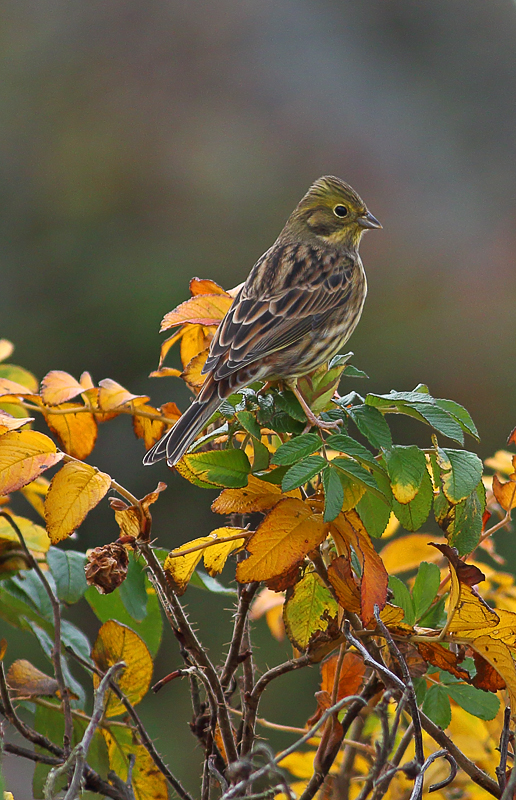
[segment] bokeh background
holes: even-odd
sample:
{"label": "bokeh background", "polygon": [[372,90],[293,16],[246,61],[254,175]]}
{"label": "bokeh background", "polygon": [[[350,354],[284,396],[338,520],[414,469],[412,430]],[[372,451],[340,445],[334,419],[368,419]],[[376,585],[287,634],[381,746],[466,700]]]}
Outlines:
{"label": "bokeh background", "polygon": [[[368,235],[361,246],[370,289],[362,321],[351,342],[356,364],[371,376],[359,391],[407,390],[424,381],[435,396],[450,397],[469,408],[483,438],[476,449],[483,458],[502,446],[515,423],[516,337],[514,308],[516,301],[516,5],[509,0],[367,0],[274,0],[198,0],[194,4],[177,0],[3,0],[0,36],[0,334],[16,343],[15,361],[41,377],[50,369],[64,369],[77,376],[87,368],[96,381],[109,376],[136,393],[149,393],[155,404],[173,399],[184,409],[189,396],[179,380],[148,380],[158,361],[160,317],[187,296],[190,276],[210,277],[229,288],[243,280],[258,256],[271,244],[294,206],[312,181],[326,172],[342,177],[357,189],[385,229]],[[91,460],[141,497],[162,478],[170,487],[155,508],[156,534],[164,547],[206,533],[220,523],[209,511],[210,493],[193,489],[161,465],[151,470],[141,467],[142,445],[134,440],[127,417],[104,427]],[[189,717],[187,687],[179,682],[142,706],[142,713],[174,771],[192,791],[197,785],[199,758],[186,724]],[[267,693],[261,712],[275,721],[301,725],[314,707],[315,670],[280,680]],[[190,589],[185,599],[215,658],[229,637],[231,603]],[[107,541],[117,534],[107,508],[93,512],[78,537],[81,548]],[[17,800],[30,799],[30,765],[6,759],[6,772]],[[272,642],[263,624],[255,630],[261,665],[285,658],[289,648]],[[48,668],[27,637],[9,629],[9,661],[22,654]],[[167,636],[155,669],[159,678],[180,662],[177,647]],[[95,620],[85,607],[82,616],[94,636]],[[277,733],[273,746],[286,746],[291,739]],[[509,535],[501,545],[509,553]]]}

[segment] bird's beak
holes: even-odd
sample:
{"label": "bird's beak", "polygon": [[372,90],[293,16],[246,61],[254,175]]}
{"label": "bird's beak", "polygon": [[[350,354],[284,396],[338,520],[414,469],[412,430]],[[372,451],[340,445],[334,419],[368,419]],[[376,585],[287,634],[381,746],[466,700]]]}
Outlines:
{"label": "bird's beak", "polygon": [[357,218],[357,223],[362,227],[366,229],[383,229],[381,224],[368,210],[365,214]]}

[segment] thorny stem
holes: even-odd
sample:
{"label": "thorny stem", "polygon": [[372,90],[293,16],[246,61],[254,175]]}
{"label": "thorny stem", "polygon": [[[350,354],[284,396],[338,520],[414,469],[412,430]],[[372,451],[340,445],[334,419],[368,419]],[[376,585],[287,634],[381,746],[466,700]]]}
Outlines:
{"label": "thorny stem", "polygon": [[0,516],[5,518],[16,533],[29,564],[36,573],[43,586],[52,606],[54,626],[54,636],[51,654],[56,679],[63,707],[64,723],[63,750],[66,757],[70,752],[73,733],[73,724],[69,693],[64,677],[61,656],[61,612],[60,603],[36,560],[26,545],[23,535],[10,514],[5,512],[0,512]]}
{"label": "thorny stem", "polygon": [[238,758],[230,720],[228,708],[221,683],[215,668],[192,628],[176,595],[168,584],[166,576],[154,552],[147,542],[139,542],[139,548],[143,555],[151,572],[155,578],[175,618],[177,627],[174,628],[174,633],[205,675],[216,703],[219,726],[229,764]]}

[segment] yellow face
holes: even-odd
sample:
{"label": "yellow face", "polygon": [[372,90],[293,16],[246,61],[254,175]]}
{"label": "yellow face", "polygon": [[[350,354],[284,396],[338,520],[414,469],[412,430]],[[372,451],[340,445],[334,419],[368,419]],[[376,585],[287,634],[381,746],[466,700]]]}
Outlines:
{"label": "yellow face", "polygon": [[330,244],[338,245],[347,244],[357,247],[365,230],[375,228],[381,228],[381,224],[368,210],[365,204],[356,192],[347,184],[337,178],[328,176],[320,179],[314,183],[293,213],[288,223],[298,230],[301,225],[305,232]]}

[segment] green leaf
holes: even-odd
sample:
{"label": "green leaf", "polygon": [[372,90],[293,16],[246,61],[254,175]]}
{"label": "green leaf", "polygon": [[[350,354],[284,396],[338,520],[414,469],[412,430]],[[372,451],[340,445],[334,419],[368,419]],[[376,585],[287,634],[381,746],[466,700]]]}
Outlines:
{"label": "green leaf", "polygon": [[384,455],[394,497],[399,503],[406,504],[416,496],[426,470],[426,458],[416,445],[403,446],[395,444],[390,451],[386,451]]}
{"label": "green leaf", "polygon": [[481,479],[483,470],[482,462],[477,455],[468,451],[444,448],[438,450],[438,458],[442,471],[443,490],[450,503],[457,503],[469,496],[476,487]]}
{"label": "green leaf", "polygon": [[349,458],[336,458],[331,461],[333,466],[337,468],[353,480],[363,485],[386,503],[389,503],[379,488],[374,478],[370,473],[354,460]]}
{"label": "green leaf", "polygon": [[436,400],[428,393],[428,387],[421,385],[411,392],[396,392],[394,390],[387,394],[368,394],[365,400],[366,404],[374,407],[387,408],[393,406],[397,406],[398,403],[422,403],[434,405]]}
{"label": "green leaf", "polygon": [[440,433],[464,445],[464,437],[462,427],[457,420],[444,409],[436,405],[432,405],[425,403],[416,402],[410,404],[410,407],[417,411],[424,420]]}
{"label": "green leaf", "polygon": [[346,409],[349,415],[360,432],[376,449],[382,449],[386,450],[392,448],[392,437],[389,426],[382,413],[372,406],[365,405],[361,405]]}
{"label": "green leaf", "polygon": [[[369,378],[369,376],[363,371],[357,368],[350,364],[345,367],[345,368],[342,374],[343,377],[360,378]],[[331,361],[330,364],[331,367]]]}
{"label": "green leaf", "polygon": [[451,514],[453,518],[452,530],[448,530],[448,540],[451,545],[457,548],[461,556],[472,552],[477,546],[481,537],[482,525],[482,519],[486,503],[486,492],[481,480],[471,495],[451,508]]}
{"label": "green leaf", "polygon": [[445,625],[447,616],[445,609],[446,598],[442,597],[436,604],[432,606],[426,614],[419,620],[419,624],[421,627],[432,628],[441,628]]}
{"label": "green leaf", "polygon": [[237,596],[237,590],[222,585],[218,580],[210,576],[198,568],[193,574],[188,585],[210,592],[224,595]]}
{"label": "green leaf", "polygon": [[468,684],[453,684],[447,685],[446,689],[450,697],[463,709],[474,716],[483,720],[491,720],[495,718],[499,710],[500,702],[496,695],[492,693],[484,691]]}
{"label": "green leaf", "polygon": [[[31,609],[40,617],[44,620],[53,624],[53,610],[49,598],[43,585],[35,572],[31,570],[14,577],[4,582],[4,585],[8,592],[28,604]],[[53,578],[49,582],[54,583]]]}
{"label": "green leaf", "polygon": [[87,588],[84,568],[86,560],[86,555],[80,552],[71,550],[64,550],[54,547],[50,547],[47,554],[47,561],[55,581],[57,595],[60,601],[71,605],[79,601],[84,594]]}
{"label": "green leaf", "polygon": [[315,572],[307,572],[304,576],[292,589],[288,591],[283,613],[286,631],[290,641],[297,649],[304,651],[308,647],[311,636],[319,631],[327,630],[330,618],[335,618],[338,612],[338,605],[329,590]]}
{"label": "green leaf", "polygon": [[432,506],[433,496],[433,491],[431,479],[426,469],[417,493],[413,499],[407,503],[400,503],[393,497],[392,509],[394,513],[402,526],[409,531],[414,531],[418,530],[428,517]]}
{"label": "green leaf", "polygon": [[363,462],[373,467],[377,468],[377,463],[372,453],[365,447],[351,437],[345,434],[338,433],[329,436],[326,440],[326,445],[331,448],[354,458],[359,462]]}
{"label": "green leaf", "polygon": [[[66,657],[63,657],[61,663],[65,683],[77,697],[77,700],[72,700],[72,707],[78,707],[83,708],[86,700],[86,695],[83,687],[75,678],[70,671]],[[52,652],[54,643],[52,630],[52,638],[48,632],[41,627],[37,623],[30,622],[29,625],[50,663],[52,663]],[[74,641],[80,641],[87,638],[83,634],[70,623],[67,624],[75,629],[77,636],[69,636],[70,631],[65,631],[65,619],[62,622],[62,635],[61,640],[63,645],[67,645],[84,658],[88,659],[90,650],[89,641],[85,653],[82,647],[74,648]]]}
{"label": "green leaf", "polygon": [[306,424],[306,415],[295,395],[291,391],[287,390],[275,395],[274,400],[277,409],[284,412],[297,421]]}
{"label": "green leaf", "polygon": [[413,627],[416,617],[414,605],[412,598],[408,589],[400,579],[393,575],[389,576],[389,588],[393,593],[393,603],[404,610],[404,621]]}
{"label": "green leaf", "polygon": [[265,470],[269,467],[270,457],[270,453],[266,446],[260,441],[254,438],[252,439],[253,453],[253,461],[252,470],[253,474]]}
{"label": "green leaf", "polygon": [[423,678],[413,678],[413,683],[415,691],[417,703],[419,707],[423,701],[427,691],[426,680]]}
{"label": "green leaf", "polygon": [[443,409],[456,418],[466,432],[470,433],[474,438],[479,439],[478,431],[468,411],[461,405],[451,400],[445,399],[436,399],[435,402],[437,406]]}
{"label": "green leaf", "polygon": [[441,685],[432,685],[426,693],[422,706],[422,710],[433,722],[444,730],[451,724],[451,707],[447,692]]}
{"label": "green leaf", "polygon": [[412,592],[416,620],[420,619],[428,610],[432,603],[437,593],[440,583],[440,571],[436,564],[426,562],[422,562],[419,567],[415,580]]}
{"label": "green leaf", "polygon": [[322,472],[322,478],[325,496],[324,522],[333,521],[338,515],[342,509],[344,500],[344,490],[339,475],[335,469],[328,465]]}
{"label": "green leaf", "polygon": [[148,604],[146,617],[140,623],[133,619],[127,611],[122,601],[119,588],[109,594],[101,595],[94,586],[89,587],[85,594],[85,598],[101,623],[113,619],[135,631],[145,642],[152,656],[155,657],[161,642],[163,624],[159,601],[153,589],[149,590],[151,584],[147,583]]}
{"label": "green leaf", "polygon": [[258,477],[262,480],[275,485],[280,485],[285,475],[290,467],[287,465],[261,473],[262,474],[257,473],[257,477]]}
{"label": "green leaf", "polygon": [[282,482],[282,490],[286,492],[290,491],[306,483],[327,466],[327,462],[322,456],[314,455],[305,458],[294,464],[287,472]]}
{"label": "green leaf", "polygon": [[133,552],[129,556],[128,572],[125,581],[119,586],[120,597],[126,610],[133,620],[140,622],[144,619],[147,613],[147,607],[148,597],[146,589],[146,577],[143,563],[137,560]]}
{"label": "green leaf", "polygon": [[241,488],[247,485],[248,476],[251,471],[251,466],[248,458],[244,451],[236,449],[209,451],[208,452],[187,454],[175,467],[187,480],[204,488],[210,488],[214,486],[228,488]]}
{"label": "green leaf", "polygon": [[298,436],[283,444],[276,450],[272,459],[272,464],[283,465],[290,465],[309,455],[322,448],[323,443],[319,435],[314,433],[308,433],[303,435]]}
{"label": "green leaf", "polygon": [[371,537],[380,538],[383,534],[388,524],[391,512],[391,506],[387,504],[384,499],[380,499],[370,491],[367,490],[355,507],[367,531]]}
{"label": "green leaf", "polygon": [[255,416],[252,412],[248,411],[239,411],[236,416],[239,422],[242,427],[252,436],[256,439],[261,440],[261,428],[256,420]]}

